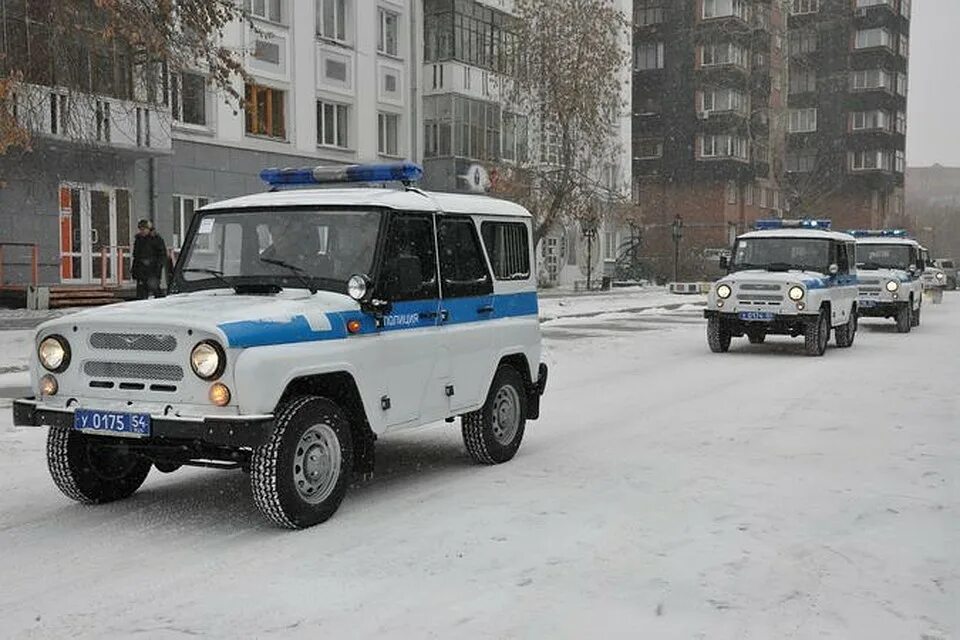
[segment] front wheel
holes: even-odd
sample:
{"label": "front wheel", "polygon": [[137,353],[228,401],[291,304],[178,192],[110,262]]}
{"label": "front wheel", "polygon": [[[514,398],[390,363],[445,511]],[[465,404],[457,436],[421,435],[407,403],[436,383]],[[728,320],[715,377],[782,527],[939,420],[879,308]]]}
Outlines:
{"label": "front wheel", "polygon": [[826,350],[830,335],[830,326],[828,314],[826,310],[822,310],[818,319],[814,322],[810,322],[805,328],[804,336],[805,338],[805,350],[807,355],[818,357],[824,355]]}
{"label": "front wheel", "polygon": [[289,401],[278,412],[274,430],[267,442],[254,450],[251,462],[251,483],[254,502],[264,516],[278,526],[293,529],[305,528],[324,522],[336,512],[346,493],[352,467],[353,448],[349,422],[341,408],[328,399],[315,396],[302,396]]}
{"label": "front wheel", "polygon": [[49,471],[56,485],[67,497],[84,504],[102,504],[129,497],[143,484],[151,468],[150,461],[129,452],[121,442],[110,443],[74,430],[51,428],[48,433],[46,453]]}
{"label": "front wheel", "polygon": [[916,328],[920,326],[921,316],[922,304],[918,305],[917,309],[913,311],[913,314],[911,320],[911,327]]}
{"label": "front wheel", "polygon": [[461,416],[461,428],[463,440],[468,453],[474,461],[483,464],[497,464],[506,462],[513,458],[520,446],[524,433],[526,417],[526,400],[524,380],[515,369],[507,365],[503,365],[497,371],[484,406],[480,410]]}
{"label": "front wheel", "polygon": [[728,352],[730,345],[732,336],[729,330],[724,328],[719,317],[710,317],[708,320],[707,333],[708,342],[711,352],[716,353]]}
{"label": "front wheel", "polygon": [[841,348],[848,348],[852,346],[855,340],[857,328],[857,314],[856,309],[853,309],[847,323],[844,325],[835,329],[835,337],[836,345]]}
{"label": "front wheel", "polygon": [[910,333],[912,327],[914,326],[912,317],[913,311],[910,302],[900,303],[896,316],[896,328],[898,333]]}

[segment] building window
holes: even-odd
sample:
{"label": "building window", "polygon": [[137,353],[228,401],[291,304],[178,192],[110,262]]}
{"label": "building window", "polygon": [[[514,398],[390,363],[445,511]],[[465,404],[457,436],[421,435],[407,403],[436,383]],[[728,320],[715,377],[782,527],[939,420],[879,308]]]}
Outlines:
{"label": "building window", "polygon": [[664,66],[664,44],[661,42],[638,43],[635,49],[635,70],[641,71],[643,70],[662,69]]}
{"label": "building window", "polygon": [[245,88],[246,128],[246,133],[252,135],[266,136],[279,139],[286,139],[285,118],[285,91],[255,84],[247,84]]}
{"label": "building window", "polygon": [[185,72],[171,76],[171,102],[173,121],[185,124],[203,126],[207,125],[207,101],[206,78],[200,74]]}
{"label": "building window", "polygon": [[906,74],[902,73],[898,73],[896,78],[897,82],[897,88],[896,86],[897,94],[905,97],[908,93],[908,79]]}
{"label": "building window", "polygon": [[739,188],[736,181],[731,180],[727,182],[726,187],[726,198],[727,204],[732,205],[737,204],[738,200],[738,192]]}
{"label": "building window", "polygon": [[892,82],[891,74],[884,70],[876,69],[851,72],[851,88],[855,91],[867,91],[880,89],[891,90]]}
{"label": "building window", "polygon": [[705,45],[701,47],[701,66],[736,65],[746,67],[746,55],[744,49],[738,45],[733,43],[715,44]]}
{"label": "building window", "polygon": [[50,133],[54,135],[67,135],[68,127],[69,104],[67,95],[53,91],[50,95],[50,112],[51,116],[50,125]]}
{"label": "building window", "polygon": [[871,6],[877,6],[884,5],[889,7],[895,10],[895,0],[856,0],[856,8],[863,8]]}
{"label": "building window", "polygon": [[96,141],[108,143],[111,142],[111,103],[101,100],[97,100],[95,113],[96,127]]}
{"label": "building window", "polygon": [[911,14],[911,0],[900,0],[900,11],[901,15],[909,19]]}
{"label": "building window", "polygon": [[893,48],[894,40],[891,32],[886,29],[880,28],[873,28],[875,29],[857,30],[855,40],[855,49],[864,49],[882,47]]}
{"label": "building window", "polygon": [[792,55],[798,55],[816,51],[818,47],[818,32],[816,28],[809,28],[805,29],[791,30],[789,34],[789,53]]}
{"label": "building window", "polygon": [[890,130],[890,117],[887,112],[880,110],[870,110],[872,111],[854,112],[851,115],[851,127],[853,131],[874,130]]}
{"label": "building window", "polygon": [[803,67],[796,67],[791,69],[789,77],[789,92],[791,95],[795,94],[810,93],[817,91],[817,75],[814,69]]}
{"label": "building window", "polygon": [[279,23],[283,22],[283,0],[246,0],[245,3],[246,10],[253,16],[274,22]]}
{"label": "building window", "polygon": [[799,15],[803,14],[814,13],[819,10],[819,0],[791,0],[790,5],[790,11],[791,15]]}
{"label": "building window", "polygon": [[909,58],[909,38],[905,34],[901,34],[899,41],[899,54],[905,58]]}
{"label": "building window", "polygon": [[722,88],[707,88],[700,95],[701,102],[700,107],[701,112],[731,112],[745,113],[747,106],[747,97],[742,93],[734,89]]}
{"label": "building window", "polygon": [[172,248],[177,249],[181,248],[186,234],[190,227],[195,211],[209,203],[209,198],[194,196],[176,195],[172,197],[173,211],[173,234],[171,240],[171,244]]}
{"label": "building window", "polygon": [[[424,99],[424,157],[442,157],[455,156],[469,159],[495,161],[500,160],[500,144],[502,136],[501,110],[497,104],[459,96],[448,95],[444,96],[429,96]],[[522,151],[526,156],[525,135]]]}
{"label": "building window", "polygon": [[528,123],[528,117],[508,112],[503,112],[502,119],[502,132],[501,155],[502,159],[524,163],[528,161],[529,136]]}
{"label": "building window", "polygon": [[399,49],[398,42],[398,33],[399,15],[396,13],[383,8],[378,8],[378,28],[377,51],[384,54],[392,56],[398,56]]}
{"label": "building window", "polygon": [[318,136],[317,140],[319,145],[343,148],[348,148],[349,107],[345,105],[323,101],[317,101],[317,126]]}
{"label": "building window", "polygon": [[743,20],[746,20],[748,16],[748,11],[746,6],[742,0],[703,0],[702,9],[702,19],[709,19],[723,17],[738,17]]}
{"label": "building window", "polygon": [[636,25],[641,26],[646,26],[664,23],[664,9],[663,7],[665,0],[634,0],[634,20]]}
{"label": "building window", "polygon": [[905,152],[899,150],[895,152],[895,171],[898,173],[905,173]]}
{"label": "building window", "polygon": [[636,149],[636,155],[637,159],[655,159],[663,157],[663,140],[658,138],[638,139]]}
{"label": "building window", "polygon": [[399,116],[395,114],[378,113],[378,153],[385,155],[395,156],[399,155]]}
{"label": "building window", "polygon": [[895,131],[900,134],[906,135],[907,131],[907,121],[905,112],[901,111],[897,111],[896,116]]}
{"label": "building window", "polygon": [[473,1],[425,0],[424,5],[424,62],[431,63],[454,59],[475,67],[510,74],[513,68],[513,53],[516,49],[513,27],[515,19],[503,12]]}
{"label": "building window", "polygon": [[850,166],[853,171],[867,171],[876,170],[891,171],[891,157],[889,151],[871,150],[869,151],[859,151],[850,153]]}
{"label": "building window", "polygon": [[749,146],[747,140],[741,137],[723,134],[725,135],[704,135],[700,136],[700,157],[705,159],[722,158],[731,158],[747,161],[749,156],[748,153]]}
{"label": "building window", "polygon": [[657,115],[661,113],[662,109],[661,97],[657,95],[641,97],[637,100],[638,104],[638,115],[646,116]]}
{"label": "building window", "polygon": [[347,0],[316,0],[316,34],[322,38],[342,42],[347,41]]}
{"label": "building window", "polygon": [[789,112],[789,133],[802,133],[815,132],[817,129],[817,108],[806,108],[804,109],[791,109]]}

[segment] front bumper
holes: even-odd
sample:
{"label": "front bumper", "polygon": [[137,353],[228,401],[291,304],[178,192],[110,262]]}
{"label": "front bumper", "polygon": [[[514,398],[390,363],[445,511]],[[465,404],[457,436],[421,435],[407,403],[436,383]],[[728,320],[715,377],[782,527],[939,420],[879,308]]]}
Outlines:
{"label": "front bumper", "polygon": [[772,314],[771,320],[753,320],[741,319],[738,312],[725,312],[713,309],[708,309],[703,312],[706,319],[716,318],[720,319],[722,325],[734,335],[741,336],[750,330],[761,329],[767,334],[799,335],[808,324],[816,323],[819,318],[819,314]]}
{"label": "front bumper", "polygon": [[895,317],[900,308],[908,304],[908,301],[888,301],[866,300],[860,300],[858,303],[858,317],[887,318]]}
{"label": "front bumper", "polygon": [[[151,416],[151,437],[139,438],[141,442],[167,443],[177,441],[197,442],[217,446],[255,448],[265,443],[273,430],[274,424],[273,416],[245,416],[186,418],[163,416]],[[44,426],[61,429],[73,429],[74,411],[67,409],[54,409],[44,406],[33,398],[14,400],[13,407],[14,425],[32,427]],[[119,438],[121,437],[104,433],[104,437]]]}

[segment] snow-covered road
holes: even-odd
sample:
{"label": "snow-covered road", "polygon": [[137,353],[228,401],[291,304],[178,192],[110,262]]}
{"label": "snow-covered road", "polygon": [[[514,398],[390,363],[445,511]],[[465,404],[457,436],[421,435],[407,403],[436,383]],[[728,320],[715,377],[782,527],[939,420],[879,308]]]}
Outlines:
{"label": "snow-covered road", "polygon": [[154,471],[141,491],[125,502],[94,508],[76,506],[58,493],[46,474],[41,430],[9,430],[9,404],[0,399],[0,636],[21,638],[212,637],[353,638],[752,638],[947,639],[960,632],[960,293],[924,309],[923,328],[905,337],[894,332],[892,323],[866,321],[853,350],[830,349],[822,359],[804,357],[799,340],[776,339],[755,347],[740,340],[728,355],[709,354],[697,308],[561,319],[544,324],[551,379],[540,422],[532,423],[516,460],[492,469],[472,465],[462,450],[458,430],[443,425],[381,440],[375,479],[355,487],[331,522],[299,533],[274,530],[256,515],[244,474],[189,469],[166,477]]}

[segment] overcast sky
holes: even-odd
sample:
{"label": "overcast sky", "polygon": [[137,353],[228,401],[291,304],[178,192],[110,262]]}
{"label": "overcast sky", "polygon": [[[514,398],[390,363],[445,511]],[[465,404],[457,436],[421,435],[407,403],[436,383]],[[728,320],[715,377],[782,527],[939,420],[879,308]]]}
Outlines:
{"label": "overcast sky", "polygon": [[960,22],[960,0],[913,0],[910,45],[910,81],[908,111],[907,161],[909,166],[928,166],[936,163],[960,168],[960,58],[955,52]]}

